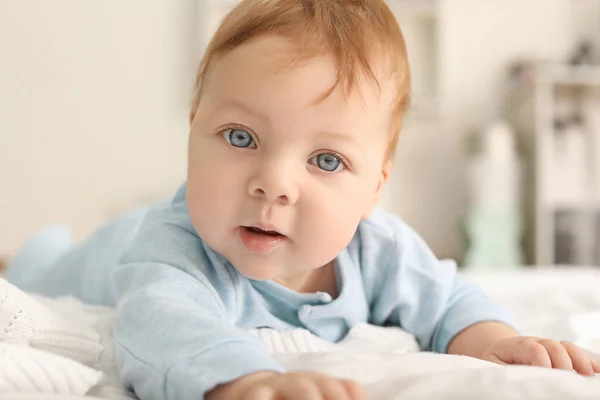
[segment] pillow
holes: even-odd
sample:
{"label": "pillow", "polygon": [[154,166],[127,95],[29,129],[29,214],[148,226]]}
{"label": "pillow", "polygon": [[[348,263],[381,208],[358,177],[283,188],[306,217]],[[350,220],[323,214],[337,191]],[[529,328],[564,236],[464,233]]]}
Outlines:
{"label": "pillow", "polygon": [[100,382],[103,376],[101,372],[88,367],[73,360],[58,355],[21,345],[4,343],[0,343],[0,397],[9,393],[31,393],[54,394],[65,394],[83,396],[94,386]]}

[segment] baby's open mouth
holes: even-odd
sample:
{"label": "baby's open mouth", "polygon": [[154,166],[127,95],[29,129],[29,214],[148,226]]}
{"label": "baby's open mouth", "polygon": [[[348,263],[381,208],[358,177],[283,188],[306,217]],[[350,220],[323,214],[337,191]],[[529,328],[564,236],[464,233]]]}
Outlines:
{"label": "baby's open mouth", "polygon": [[247,230],[254,233],[259,234],[276,237],[279,236],[285,236],[276,231],[269,230],[265,230],[255,227],[245,227],[243,228]]}
{"label": "baby's open mouth", "polygon": [[262,254],[267,254],[282,244],[286,242],[288,238],[284,235],[273,229],[269,226],[262,226],[262,228],[255,226],[242,226],[239,231],[239,236],[244,246],[253,253]]}

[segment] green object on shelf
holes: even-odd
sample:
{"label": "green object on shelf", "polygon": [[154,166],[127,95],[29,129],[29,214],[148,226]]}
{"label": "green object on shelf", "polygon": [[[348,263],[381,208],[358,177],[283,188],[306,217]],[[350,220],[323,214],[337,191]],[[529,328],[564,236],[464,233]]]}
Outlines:
{"label": "green object on shelf", "polygon": [[522,221],[518,214],[495,213],[480,211],[474,211],[466,218],[465,227],[470,242],[464,260],[464,266],[470,268],[490,269],[507,268],[516,268],[523,264],[523,256],[521,248]]}

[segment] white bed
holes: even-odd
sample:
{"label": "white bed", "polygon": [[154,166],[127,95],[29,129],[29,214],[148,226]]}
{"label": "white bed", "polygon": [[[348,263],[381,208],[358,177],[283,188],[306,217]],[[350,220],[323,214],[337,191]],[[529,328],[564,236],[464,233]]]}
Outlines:
{"label": "white bed", "polygon": [[[365,384],[371,399],[518,399],[600,399],[600,377],[584,378],[570,372],[517,366],[503,367],[470,358],[406,351],[412,345],[406,333],[389,331],[392,339],[386,343],[373,343],[368,333],[372,327],[357,327],[353,339],[332,347],[316,347],[323,351],[309,353],[278,350],[273,356],[288,369],[312,369],[357,380]],[[466,278],[480,285],[496,300],[513,311],[524,333],[572,341],[594,352],[600,352],[600,269],[564,267],[529,270],[508,270],[496,273],[466,273]],[[98,340],[104,347],[91,367],[104,373],[102,380],[84,395],[69,395],[67,390],[58,395],[27,393],[0,394],[1,399],[16,400],[126,399],[130,396],[120,389],[110,343],[113,315],[110,309],[86,306],[69,299],[55,300],[35,298],[55,314],[68,321],[73,321],[98,333]],[[11,368],[4,362],[0,362],[0,373]],[[95,375],[89,375],[93,381]]]}

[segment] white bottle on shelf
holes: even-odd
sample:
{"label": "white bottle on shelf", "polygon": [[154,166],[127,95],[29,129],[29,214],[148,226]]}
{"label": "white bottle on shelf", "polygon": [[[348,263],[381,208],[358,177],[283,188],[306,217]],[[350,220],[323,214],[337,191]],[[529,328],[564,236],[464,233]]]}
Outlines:
{"label": "white bottle on shelf", "polygon": [[593,184],[593,197],[596,203],[600,205],[600,89],[596,89],[588,92],[584,99],[582,106],[583,120],[586,132],[590,135],[592,143],[590,149],[593,156],[591,164],[591,168]]}
{"label": "white bottle on shelf", "polygon": [[589,178],[588,157],[586,143],[586,135],[580,120],[575,119],[567,122],[565,125],[559,125],[555,131],[555,141],[553,167],[554,175],[553,184],[553,198],[555,206],[568,208],[575,207],[579,208],[584,205],[589,199],[591,181]]}

